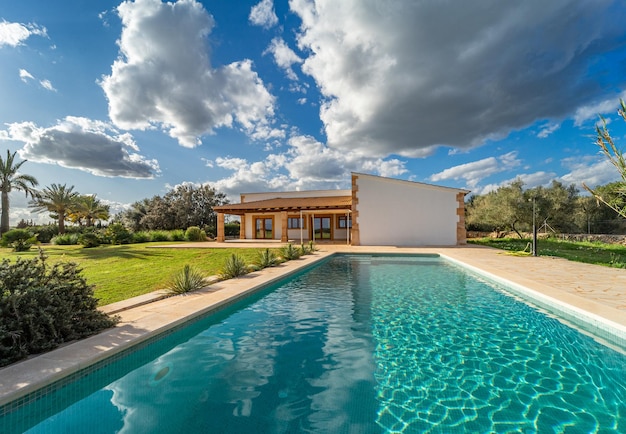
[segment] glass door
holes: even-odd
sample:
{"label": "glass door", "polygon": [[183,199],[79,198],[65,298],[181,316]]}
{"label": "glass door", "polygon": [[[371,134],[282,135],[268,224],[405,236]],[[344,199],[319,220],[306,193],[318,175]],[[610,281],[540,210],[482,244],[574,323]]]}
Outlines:
{"label": "glass door", "polygon": [[273,218],[255,218],[255,239],[273,239]]}
{"label": "glass door", "polygon": [[331,217],[314,217],[313,222],[314,238],[317,240],[321,240],[326,239],[330,240],[332,236],[331,229]]}

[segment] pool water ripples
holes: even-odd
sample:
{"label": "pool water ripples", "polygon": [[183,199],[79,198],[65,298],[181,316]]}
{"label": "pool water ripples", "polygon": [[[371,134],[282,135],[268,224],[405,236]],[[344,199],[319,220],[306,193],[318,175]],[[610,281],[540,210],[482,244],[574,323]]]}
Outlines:
{"label": "pool water ripples", "polygon": [[[142,361],[131,366],[125,357],[110,365],[129,364],[128,368],[113,370],[124,374],[103,382],[107,385],[48,417],[37,409],[55,400],[56,391],[20,410],[19,417],[32,418],[30,432],[153,433],[196,432],[260,433],[509,432],[626,432],[626,357],[508,295],[498,288],[437,257],[346,255],[336,257],[170,335],[168,345],[156,343],[130,354],[129,358],[141,354]],[[4,428],[23,424],[5,425],[0,418],[0,432],[23,432]],[[86,387],[72,383],[63,389]],[[92,375],[106,375],[108,367]]]}

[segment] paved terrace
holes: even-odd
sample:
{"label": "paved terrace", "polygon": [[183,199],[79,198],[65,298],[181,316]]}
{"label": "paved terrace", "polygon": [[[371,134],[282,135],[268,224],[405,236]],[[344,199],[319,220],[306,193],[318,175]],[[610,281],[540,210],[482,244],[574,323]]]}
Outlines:
{"label": "paved terrace", "polygon": [[[183,296],[162,298],[162,294],[156,293],[103,307],[104,311],[115,312],[122,318],[118,326],[92,337],[0,369],[0,406],[6,404],[147,339],[165,330],[248,294],[260,286],[266,285],[337,252],[404,253],[437,253],[483,272],[497,279],[502,279],[552,298],[578,309],[588,312],[607,322],[622,336],[626,337],[626,270],[571,262],[562,259],[546,257],[523,257],[507,255],[500,250],[476,246],[437,248],[356,247],[343,245],[318,245],[320,250],[312,255],[236,279],[213,283],[205,289]],[[237,244],[246,247],[274,247],[269,244],[206,243],[207,247],[232,247]],[[200,247],[199,243],[194,243],[191,247]]]}

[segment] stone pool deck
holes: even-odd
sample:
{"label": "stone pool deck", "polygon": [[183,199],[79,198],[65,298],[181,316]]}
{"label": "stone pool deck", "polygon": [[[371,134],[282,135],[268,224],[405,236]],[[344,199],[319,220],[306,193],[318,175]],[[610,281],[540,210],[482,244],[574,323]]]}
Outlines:
{"label": "stone pool deck", "polygon": [[[477,270],[492,278],[510,283],[536,292],[557,302],[588,313],[610,326],[618,336],[626,337],[626,270],[572,262],[558,258],[509,255],[500,250],[477,246],[417,248],[382,247],[355,247],[343,245],[318,245],[320,250],[312,255],[236,279],[213,283],[204,289],[185,296],[163,298],[163,294],[158,292],[101,308],[120,316],[121,320],[118,326],[90,338],[63,346],[55,350],[0,369],[0,405],[20,405],[20,398],[156,335],[187,320],[245,296],[256,289],[269,284],[338,252],[355,253],[436,253]],[[245,243],[241,247],[273,247],[268,243],[258,244]],[[207,243],[207,247],[221,247],[213,243]],[[223,247],[233,247],[232,243],[225,243]],[[182,249],[187,245],[174,246]],[[192,247],[200,247],[197,242]]]}

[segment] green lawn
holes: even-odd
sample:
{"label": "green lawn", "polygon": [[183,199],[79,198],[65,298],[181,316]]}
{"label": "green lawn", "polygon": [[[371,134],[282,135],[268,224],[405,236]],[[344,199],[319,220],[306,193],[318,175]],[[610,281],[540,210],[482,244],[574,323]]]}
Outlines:
{"label": "green lawn", "polygon": [[[45,245],[43,249],[50,263],[61,261],[76,262],[83,270],[83,275],[89,284],[95,285],[95,294],[101,306],[164,288],[173,275],[182,270],[185,264],[189,264],[208,276],[219,274],[227,257],[234,253],[241,255],[249,263],[253,263],[260,249],[254,248],[154,248],[154,246],[165,246],[168,242],[124,245],[109,245],[86,249],[81,246],[63,246]],[[12,261],[19,257],[24,258],[35,258],[38,254],[38,250],[34,248],[27,252],[16,253],[7,248],[0,248],[0,259],[8,258]]]}
{"label": "green lawn", "polygon": [[[573,261],[588,263],[619,268],[626,268],[626,246],[615,244],[607,244],[591,242],[579,242],[563,241],[552,239],[539,239],[537,243],[538,256],[552,256],[564,258]],[[518,252],[526,251],[530,252],[529,244],[533,243],[531,239],[523,239],[505,238],[501,239],[485,238],[468,240],[469,243],[489,246],[509,251]]]}

